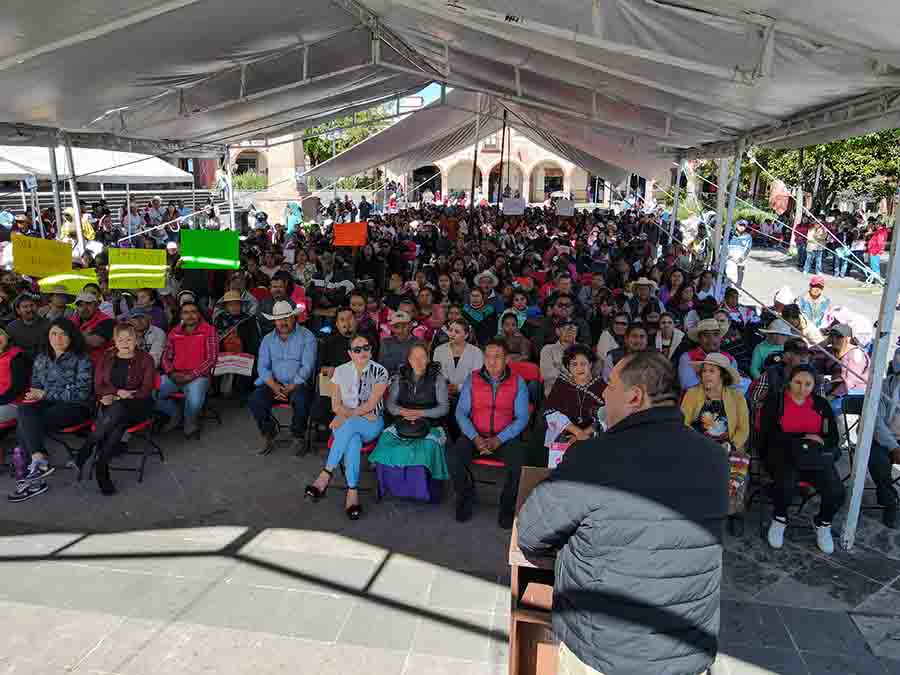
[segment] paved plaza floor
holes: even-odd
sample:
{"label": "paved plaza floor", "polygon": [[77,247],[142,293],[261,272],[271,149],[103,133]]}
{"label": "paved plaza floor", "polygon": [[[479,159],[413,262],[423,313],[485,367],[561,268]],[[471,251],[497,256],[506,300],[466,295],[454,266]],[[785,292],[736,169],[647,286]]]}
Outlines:
{"label": "paved plaza floor", "polygon": [[[509,609],[507,551],[509,533],[496,528],[496,486],[481,489],[475,518],[465,525],[454,522],[451,499],[437,506],[389,500],[376,505],[370,493],[362,495],[367,512],[358,523],[345,519],[339,478],[318,505],[302,500],[303,486],[313,479],[321,465],[319,456],[297,457],[286,446],[262,458],[249,412],[234,402],[216,401],[225,424],[206,427],[201,441],[186,443],[178,433],[161,438],[167,461],[151,460],[142,485],[130,474],[114,474],[120,494],[105,499],[92,481],[76,482],[73,471],[57,470],[48,493],[23,504],[0,504],[0,675],[83,673],[133,675],[253,673],[412,675],[493,675],[506,672]],[[900,674],[900,533],[883,529],[872,511],[864,516],[856,548],[826,558],[816,550],[811,526],[797,518],[782,551],[771,551],[762,539],[752,513],[743,538],[726,540],[721,652],[712,674]],[[768,253],[757,255],[747,281],[771,298]],[[14,483],[4,475],[0,489],[9,491]],[[372,485],[375,475],[367,473],[363,485]]]}

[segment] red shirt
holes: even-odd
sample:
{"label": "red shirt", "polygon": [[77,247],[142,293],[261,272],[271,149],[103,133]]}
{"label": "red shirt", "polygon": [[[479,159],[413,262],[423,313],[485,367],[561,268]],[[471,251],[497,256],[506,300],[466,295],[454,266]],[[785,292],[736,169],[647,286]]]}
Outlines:
{"label": "red shirt", "polygon": [[798,405],[787,390],[784,394],[784,410],[781,420],[782,430],[787,433],[820,434],[822,430],[822,417],[813,409],[813,395],[809,396],[803,404]]}

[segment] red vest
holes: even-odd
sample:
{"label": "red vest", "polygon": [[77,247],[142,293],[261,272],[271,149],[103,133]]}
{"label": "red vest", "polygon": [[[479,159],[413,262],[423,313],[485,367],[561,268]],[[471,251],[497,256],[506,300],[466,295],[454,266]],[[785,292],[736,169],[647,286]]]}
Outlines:
{"label": "red vest", "polygon": [[23,351],[18,347],[12,346],[0,355],[0,393],[8,391],[12,384],[11,367],[11,362],[14,357]]}
{"label": "red vest", "polygon": [[479,434],[484,437],[490,437],[495,436],[505,428],[511,424],[515,417],[515,401],[518,389],[518,376],[514,376],[507,367],[506,371],[502,377],[495,394],[491,383],[485,374],[483,369],[473,372],[471,389],[472,399],[472,422]]}

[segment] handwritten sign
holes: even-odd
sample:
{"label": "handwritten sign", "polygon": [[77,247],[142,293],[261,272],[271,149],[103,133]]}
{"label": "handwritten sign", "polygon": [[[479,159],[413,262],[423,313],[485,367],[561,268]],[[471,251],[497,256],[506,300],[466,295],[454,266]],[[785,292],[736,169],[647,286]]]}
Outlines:
{"label": "handwritten sign", "polygon": [[127,289],[148,288],[158,289],[166,287],[166,277],[167,263],[165,250],[111,248],[109,252],[109,286],[113,289]]}
{"label": "handwritten sign", "polygon": [[15,272],[34,277],[43,277],[72,271],[72,246],[68,243],[17,234],[12,234],[13,248],[13,263]]}
{"label": "handwritten sign", "polygon": [[358,247],[367,245],[367,222],[355,222],[353,223],[334,223],[334,245],[339,246]]}
{"label": "handwritten sign", "polygon": [[244,353],[219,353],[213,374],[217,376],[231,374],[246,376],[251,376],[252,374],[255,359],[253,355]]}

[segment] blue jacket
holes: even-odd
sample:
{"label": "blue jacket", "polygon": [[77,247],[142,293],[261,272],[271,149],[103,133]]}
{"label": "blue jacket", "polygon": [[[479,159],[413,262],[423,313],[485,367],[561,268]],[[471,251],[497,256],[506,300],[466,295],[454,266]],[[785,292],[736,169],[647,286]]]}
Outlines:
{"label": "blue jacket", "polygon": [[282,384],[304,384],[308,381],[315,367],[317,351],[317,345],[314,335],[307,329],[298,325],[285,341],[275,329],[263,338],[259,351],[257,385],[261,385],[271,378]]}
{"label": "blue jacket", "polygon": [[87,355],[66,352],[54,361],[45,353],[39,354],[34,361],[31,380],[31,387],[45,391],[44,401],[57,401],[90,405],[94,379],[92,362]]}
{"label": "blue jacket", "polygon": [[736,262],[743,262],[749,255],[752,245],[752,236],[747,232],[742,235],[734,236],[730,238],[728,246],[728,252],[729,258]]}

